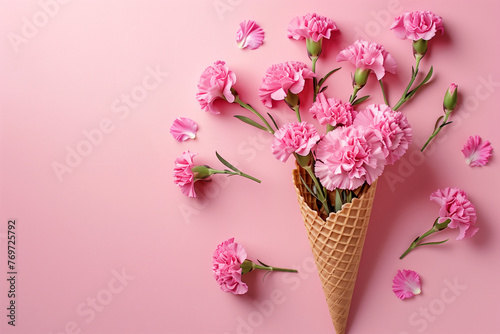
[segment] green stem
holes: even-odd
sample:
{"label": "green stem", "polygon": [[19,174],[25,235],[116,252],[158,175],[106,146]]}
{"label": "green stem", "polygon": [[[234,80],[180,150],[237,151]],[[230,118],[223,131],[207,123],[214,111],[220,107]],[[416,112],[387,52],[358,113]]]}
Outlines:
{"label": "green stem", "polygon": [[271,271],[290,272],[292,272],[297,273],[298,271],[294,269],[289,269],[276,267],[268,266],[263,266],[255,264],[253,264],[253,268],[256,269]]}
{"label": "green stem", "polygon": [[409,83],[397,104],[392,108],[395,111],[399,109],[408,99],[406,96],[408,92],[413,84],[417,76],[420,62],[423,56],[424,55],[417,55],[416,58],[416,65],[413,74]]}
{"label": "green stem", "polygon": [[320,183],[314,173],[311,167],[302,167],[306,170],[313,181],[315,185],[317,192],[318,198],[323,205],[324,208],[326,212],[327,216],[329,216],[330,212],[330,210],[327,199],[327,195],[325,190],[323,186]]}
{"label": "green stem", "polygon": [[[317,101],[316,100],[319,89],[318,82],[316,77],[317,76],[313,77],[313,102]],[[312,72],[315,73],[316,73],[316,64],[319,57],[316,56],[311,58],[312,62]]]}
{"label": "green stem", "polygon": [[441,125],[434,130],[434,131],[424,145],[421,150],[422,153],[424,150],[435,136],[438,134],[445,125],[450,124],[448,123],[447,122],[449,117],[451,113],[451,111],[446,111],[445,113],[445,117]]}
{"label": "green stem", "polygon": [[239,97],[239,95],[235,95],[235,102],[239,104],[242,107],[248,110],[257,116],[263,121],[265,125],[268,130],[266,130],[272,134],[274,134],[274,131],[270,125],[264,117],[250,105],[242,101]]}
{"label": "green stem", "polygon": [[386,94],[382,80],[383,79],[379,80],[379,81],[381,88],[385,104],[390,107],[389,104]]}
{"label": "green stem", "polygon": [[300,109],[299,105],[295,105],[293,108],[293,109],[295,112],[299,123],[301,122]]}
{"label": "green stem", "polygon": [[403,253],[399,259],[403,259],[409,252],[422,244],[419,244],[420,241],[426,237],[434,233],[439,231],[438,227],[437,229],[433,224],[433,226],[430,230],[426,232],[421,236],[415,239],[407,250]]}
{"label": "green stem", "polygon": [[240,171],[219,170],[218,170],[210,168],[210,174],[217,174],[236,175],[241,176],[249,179],[254,181],[258,183],[262,183],[260,182],[262,181],[252,176],[247,174]]}
{"label": "green stem", "polygon": [[354,85],[354,88],[353,93],[350,98],[349,103],[351,104],[355,101],[358,91],[363,87],[357,87],[359,86]]}

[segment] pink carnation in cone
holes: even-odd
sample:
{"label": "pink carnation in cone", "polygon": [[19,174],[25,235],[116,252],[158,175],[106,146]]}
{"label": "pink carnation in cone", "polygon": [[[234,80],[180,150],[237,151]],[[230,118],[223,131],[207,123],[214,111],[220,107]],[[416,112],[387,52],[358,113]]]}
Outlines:
{"label": "pink carnation in cone", "polygon": [[358,113],[353,123],[356,126],[365,126],[374,129],[383,144],[384,153],[385,153],[388,164],[394,164],[407,150],[412,140],[412,132],[411,127],[405,115],[398,111],[394,111],[384,104],[371,104],[364,110]]}
{"label": "pink carnation in cone", "polygon": [[327,133],[318,144],[315,152],[316,156],[315,173],[324,187],[332,192],[336,188],[353,190],[361,186],[365,181],[369,184],[373,183],[383,172],[386,162],[382,144],[374,130],[367,127],[351,127],[341,127]]}
{"label": "pink carnation in cone", "polygon": [[417,11],[413,12],[407,12],[396,18],[394,23],[391,25],[390,29],[394,31],[397,37],[401,39],[408,39],[416,41],[421,39],[425,40],[429,40],[436,35],[437,31],[443,35],[444,29],[441,17],[429,11]]}
{"label": "pink carnation in cone", "polygon": [[304,39],[308,39],[312,40],[316,42],[323,38],[330,39],[331,36],[331,32],[338,30],[334,22],[328,18],[324,17],[324,16],[313,13],[314,14],[307,14],[303,16],[298,16],[292,19],[288,27],[287,32],[287,37],[293,39],[297,40]]}
{"label": "pink carnation in cone", "polygon": [[223,99],[231,103],[235,102],[235,97],[231,91],[232,86],[236,83],[236,75],[226,66],[224,61],[216,61],[213,66],[208,66],[203,72],[198,83],[198,90],[196,97],[199,102],[202,109],[211,113],[216,114],[220,113],[214,105],[214,101],[218,99]]}
{"label": "pink carnation in cone", "polygon": [[340,52],[336,60],[339,61],[348,61],[354,65],[357,69],[366,70],[372,70],[375,74],[378,81],[384,77],[386,71],[392,73],[396,73],[397,64],[393,57],[387,52],[383,46],[373,42],[368,42],[361,40],[357,40],[356,42]]}
{"label": "pink carnation in cone", "polygon": [[259,96],[263,104],[269,108],[272,108],[272,100],[284,100],[288,93],[299,94],[303,90],[306,79],[312,79],[315,75],[303,62],[290,61],[285,63],[275,64],[268,68],[259,90]]}
{"label": "pink carnation in cone", "polygon": [[316,145],[316,144],[320,139],[320,137],[313,125],[306,122],[297,123],[297,121],[283,125],[279,130],[275,132],[272,147],[272,154],[279,160],[285,163],[292,153],[296,153],[303,156],[307,156]]}
{"label": "pink carnation in cone", "polygon": [[245,294],[248,290],[248,286],[241,280],[242,272],[241,264],[247,259],[247,254],[243,246],[234,242],[234,238],[230,238],[229,240],[225,241],[218,245],[213,255],[213,263],[212,267],[214,276],[222,291],[229,292],[236,294]]}
{"label": "pink carnation in cone", "polygon": [[309,111],[318,121],[322,126],[328,124],[332,126],[349,126],[352,124],[354,116],[354,111],[352,106],[349,102],[344,104],[341,100],[334,98],[328,98],[322,93],[317,94],[317,100],[314,102]]}
{"label": "pink carnation in cone", "polygon": [[450,188],[448,187],[442,190],[438,190],[431,194],[430,200],[436,202],[440,207],[438,223],[442,223],[449,219],[451,220],[447,227],[454,228],[458,228],[460,232],[456,240],[472,237],[478,230],[478,229],[475,225],[477,217],[475,208],[471,202],[468,199],[467,195],[464,191],[457,188]]}
{"label": "pink carnation in cone", "polygon": [[174,183],[181,188],[183,194],[189,197],[197,197],[194,189],[195,178],[193,173],[191,169],[195,166],[193,159],[197,154],[194,154],[189,151],[184,151],[181,156],[177,157],[175,161],[174,176]]}

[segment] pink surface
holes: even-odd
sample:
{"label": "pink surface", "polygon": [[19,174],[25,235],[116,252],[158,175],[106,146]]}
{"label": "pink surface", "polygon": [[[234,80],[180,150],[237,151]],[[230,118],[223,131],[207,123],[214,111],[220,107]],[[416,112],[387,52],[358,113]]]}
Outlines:
{"label": "pink surface", "polygon": [[[446,34],[431,41],[431,49],[422,62],[423,71],[434,65],[435,79],[403,109],[414,129],[414,143],[402,160],[386,169],[378,188],[350,314],[347,333],[497,333],[500,325],[499,276],[500,229],[497,220],[499,176],[497,151],[500,147],[499,123],[500,49],[497,36],[499,4],[488,1],[305,1],[251,1],[233,0],[181,1],[0,1],[0,139],[0,274],[0,332],[7,333],[334,333],[290,179],[293,162],[282,163],[271,157],[269,137],[230,117],[241,110],[237,105],[222,105],[223,115],[215,116],[201,111],[195,97],[197,81],[202,70],[216,60],[225,60],[238,77],[236,86],[242,97],[263,112],[267,111],[257,98],[257,89],[268,65],[296,59],[308,63],[304,43],[286,39],[286,26],[294,16],[314,12],[333,18],[340,30],[326,46],[317,68],[320,75],[338,66],[334,59],[339,51],[360,36],[382,43],[398,62],[398,74],[387,76],[388,96],[394,105],[407,81],[412,63],[411,42],[397,39],[389,29],[393,17],[405,11],[427,9],[443,16]],[[464,189],[477,209],[479,233],[470,240],[455,241],[457,230],[444,235],[452,239],[444,245],[417,249],[402,261],[397,258],[416,236],[430,228],[439,208],[428,199],[432,191],[449,186]],[[279,266],[297,268],[300,274],[274,273],[262,281],[263,273],[251,273],[244,277],[250,288],[248,295],[236,296],[221,292],[211,273],[211,258],[216,245],[232,236],[246,247],[250,258]],[[196,161],[219,167],[214,150],[264,182],[260,185],[242,178],[219,178],[203,189],[199,199],[186,199],[172,181],[173,160],[185,149],[200,153]],[[16,327],[7,325],[7,221],[13,218],[17,221]],[[441,112],[442,97],[450,82],[459,84],[460,100],[452,125],[446,128],[422,156],[418,152]],[[481,168],[468,168],[460,151],[469,136],[477,134],[490,141],[494,149],[490,164]],[[421,275],[423,294],[401,302],[391,291],[392,280],[398,269],[413,269]],[[234,39],[240,21],[253,18],[266,31],[264,46],[254,51],[238,49]],[[200,124],[197,140],[178,143],[169,134],[170,124],[178,116],[190,117]],[[351,65],[342,62],[343,69],[331,77],[329,93],[345,100],[350,94]],[[382,102],[379,86],[372,78],[363,93],[371,93],[373,102]],[[279,120],[291,120],[293,116],[281,102],[273,111]],[[55,162],[67,166],[59,177],[53,168]],[[310,106],[309,97],[301,102]]]}

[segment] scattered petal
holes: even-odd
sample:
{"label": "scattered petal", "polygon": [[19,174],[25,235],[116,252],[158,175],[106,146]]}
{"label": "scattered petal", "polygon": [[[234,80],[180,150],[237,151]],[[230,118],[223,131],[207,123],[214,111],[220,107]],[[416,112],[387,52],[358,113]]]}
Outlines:
{"label": "scattered petal", "polygon": [[410,270],[398,270],[398,272],[394,278],[392,287],[394,292],[398,298],[403,299],[409,298],[421,293],[421,289],[420,278],[418,274],[414,271]]}
{"label": "scattered petal", "polygon": [[196,133],[198,129],[198,125],[191,119],[182,117],[177,117],[174,121],[170,129],[170,132],[176,140],[181,141],[185,141],[189,139],[193,139],[196,137]]}
{"label": "scattered petal", "polygon": [[256,49],[263,44],[264,36],[264,31],[255,21],[251,20],[247,20],[240,23],[240,28],[237,32],[236,41],[241,49],[249,47],[248,48],[252,50]]}
{"label": "scattered petal", "polygon": [[480,166],[484,166],[488,161],[491,155],[492,148],[489,141],[483,141],[481,137],[477,135],[473,136],[470,136],[467,141],[462,150],[463,153],[466,159],[466,163],[471,167]]}

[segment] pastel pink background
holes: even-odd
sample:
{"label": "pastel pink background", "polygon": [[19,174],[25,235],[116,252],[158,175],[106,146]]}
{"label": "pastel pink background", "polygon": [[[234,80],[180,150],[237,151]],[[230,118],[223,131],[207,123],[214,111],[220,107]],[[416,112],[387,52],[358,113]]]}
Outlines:
{"label": "pastel pink background", "polygon": [[[332,18],[341,30],[327,43],[317,68],[320,75],[337,66],[335,55],[361,34],[384,45],[398,62],[399,72],[384,79],[393,105],[400,96],[414,62],[410,42],[397,39],[389,29],[392,18],[405,11],[428,9],[443,17],[446,33],[430,42],[430,50],[422,62],[422,72],[434,65],[435,77],[403,110],[413,126],[414,142],[403,160],[387,168],[380,180],[348,322],[348,333],[498,333],[500,284],[498,206],[499,172],[500,76],[497,14],[500,8],[497,2],[481,1],[289,1],[208,0],[200,1],[70,1],[48,9],[53,17],[41,14],[42,4],[54,1],[0,1],[0,154],[1,158],[0,177],[0,331],[7,333],[334,333],[291,182],[292,160],[285,164],[274,159],[269,150],[270,138],[231,117],[243,110],[234,105],[221,105],[224,111],[219,117],[201,111],[195,97],[197,81],[202,70],[217,60],[225,60],[238,77],[236,86],[242,97],[263,112],[269,111],[258,101],[257,90],[268,65],[289,60],[308,61],[304,43],[286,39],[286,27],[292,17],[313,11]],[[402,261],[397,258],[417,235],[430,228],[439,208],[428,199],[431,191],[450,185],[465,190],[477,209],[479,231],[473,239],[456,241],[456,230],[432,239],[451,238],[445,245],[417,249]],[[297,275],[276,273],[263,278],[263,273],[249,273],[245,279],[251,288],[247,295],[237,296],[221,292],[212,275],[211,258],[216,245],[232,236],[245,246],[250,257],[275,265],[300,269]],[[198,152],[197,162],[219,167],[214,150],[264,182],[260,185],[241,178],[220,178],[200,191],[200,199],[186,199],[172,181],[173,160],[184,150]],[[6,230],[9,218],[17,219],[18,308],[16,328],[7,325]],[[450,82],[458,83],[461,101],[451,124],[422,155],[417,154],[441,112],[442,97]],[[466,167],[461,150],[468,136],[477,134],[492,142],[495,155],[485,168]],[[391,292],[392,279],[398,269],[414,269],[422,276],[423,294],[402,302]],[[265,44],[257,51],[238,50],[234,40],[239,21],[254,18],[266,32]],[[177,143],[167,131],[177,116],[191,117],[201,126],[196,140]],[[127,114],[121,96],[139,90],[149,69],[167,72]],[[343,62],[343,69],[329,79],[329,93],[345,100],[351,92],[350,77],[353,67]],[[69,150],[79,147],[89,153],[59,180],[52,166],[56,161],[64,165]],[[22,27],[35,16],[41,26],[16,49],[8,39],[14,33],[22,36]],[[97,130],[102,122],[107,133],[95,137],[96,144],[85,148],[85,131]],[[379,86],[372,78],[363,93],[372,94],[371,102],[382,102]],[[271,111],[282,121],[291,120],[291,113],[283,103]],[[128,277],[122,282],[113,277],[123,271]],[[98,302],[95,312],[89,305],[94,298]],[[312,101],[304,96],[302,103],[307,107]]]}

